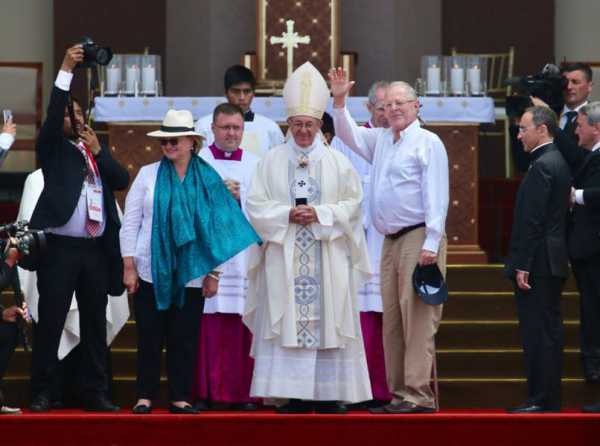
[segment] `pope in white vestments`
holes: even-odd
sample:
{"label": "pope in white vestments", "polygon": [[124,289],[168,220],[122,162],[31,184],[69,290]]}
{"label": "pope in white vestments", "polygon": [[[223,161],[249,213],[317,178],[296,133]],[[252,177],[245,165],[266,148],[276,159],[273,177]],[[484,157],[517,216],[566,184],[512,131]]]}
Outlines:
{"label": "pope in white vestments", "polygon": [[285,144],[272,148],[260,163],[250,187],[246,207],[251,222],[265,243],[262,248],[254,250],[249,261],[249,288],[244,321],[253,333],[252,355],[255,363],[250,396],[278,399],[290,399],[288,403],[278,408],[278,412],[307,412],[313,409],[323,413],[344,413],[346,408],[339,402],[361,402],[372,398],[358,311],[357,291],[361,284],[370,277],[369,259],[361,219],[362,188],[360,179],[348,159],[340,153],[325,146],[318,135],[329,94],[325,80],[308,61],[296,70],[286,82],[283,93],[288,113],[288,122],[292,136]]}

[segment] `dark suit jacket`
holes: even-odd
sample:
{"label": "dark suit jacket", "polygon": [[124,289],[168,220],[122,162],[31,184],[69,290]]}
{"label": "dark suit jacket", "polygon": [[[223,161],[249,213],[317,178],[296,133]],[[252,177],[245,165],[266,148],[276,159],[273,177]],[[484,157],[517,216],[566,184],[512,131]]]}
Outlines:
{"label": "dark suit jacket", "polygon": [[532,163],[517,192],[509,251],[506,263],[506,273],[513,278],[516,270],[528,271],[532,275],[545,276],[568,277],[568,259],[566,239],[566,221],[570,188],[570,173],[568,165],[556,147],[551,143],[535,150],[531,155]]}
{"label": "dark suit jacket", "polygon": [[[36,144],[37,157],[42,169],[44,178],[44,187],[30,221],[31,228],[40,229],[62,226],[70,219],[77,205],[87,170],[84,158],[78,149],[64,136],[63,127],[64,115],[68,100],[68,93],[54,86],[51,96],[46,119],[40,131]],[[103,185],[103,198],[107,221],[102,238],[103,246],[109,257],[112,265],[114,262],[121,263],[118,233],[120,224],[113,191],[127,188],[129,180],[129,173],[114,160],[107,149],[103,147],[95,158]]]}
{"label": "dark suit jacket", "polygon": [[573,178],[573,186],[577,189],[583,189],[584,205],[575,204],[570,215],[568,226],[568,244],[570,259],[577,260],[585,259],[600,254],[600,151],[591,152],[584,148],[576,145],[570,137],[560,130],[555,138],[555,143],[570,166]]}

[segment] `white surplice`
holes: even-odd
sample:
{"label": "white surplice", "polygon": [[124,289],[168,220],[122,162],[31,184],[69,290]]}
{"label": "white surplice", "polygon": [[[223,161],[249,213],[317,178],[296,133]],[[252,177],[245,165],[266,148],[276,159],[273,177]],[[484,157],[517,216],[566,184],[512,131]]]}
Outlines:
{"label": "white surplice", "polygon": [[[284,136],[280,128],[276,122],[262,115],[255,113],[253,121],[248,121],[244,122],[244,128],[243,139],[239,146],[261,158],[272,147],[282,144],[284,141]],[[213,120],[213,115],[211,114],[200,118],[195,125],[195,130],[203,136],[203,148],[211,145],[214,141],[214,135],[211,128]]]}
{"label": "white surplice", "polygon": [[331,143],[331,147],[343,153],[350,161],[359,174],[362,184],[364,197],[362,204],[362,219],[365,232],[371,265],[373,272],[372,278],[360,288],[358,293],[359,303],[360,312],[382,312],[382,304],[380,278],[380,261],[384,238],[384,236],[377,230],[373,224],[369,202],[371,181],[373,168],[365,159],[355,153],[349,148],[338,138],[334,137]]}
{"label": "white surplice", "polygon": [[[261,248],[253,248],[249,261],[249,288],[244,317],[244,321],[253,334],[252,355],[256,360],[250,396],[269,398],[295,398],[307,400],[330,400],[357,402],[371,399],[371,390],[360,326],[357,290],[371,275],[360,210],[362,195],[360,179],[348,159],[339,153],[326,147],[317,137],[309,149],[299,149],[292,140],[269,151],[259,165],[251,185],[246,205],[249,219],[265,243]],[[301,189],[309,204],[316,209],[319,223],[303,226],[289,222],[289,213]],[[308,153],[308,167],[302,168],[298,162],[299,153]]]}
{"label": "white surplice", "polygon": [[[127,294],[126,290],[121,296],[109,296],[106,309],[107,329],[106,341],[109,346],[127,321],[130,315]],[[69,352],[79,344],[80,340],[79,312],[76,299],[74,294],[67,314],[57,353],[58,360],[62,360]],[[17,219],[29,221],[44,187],[44,179],[42,170],[38,169],[27,176],[24,187]],[[37,287],[37,275],[35,271],[29,271],[19,267],[18,272],[21,285],[32,319],[38,322],[38,307],[39,295]],[[118,203],[117,208],[120,219],[122,216]]]}
{"label": "white surplice", "polygon": [[[222,265],[223,270],[220,277],[218,293],[214,297],[205,300],[204,314],[223,313],[232,313],[242,315],[248,286],[247,269],[248,248],[235,256]],[[232,179],[240,182],[240,201],[243,212],[245,210],[245,203],[250,183],[260,158],[247,151],[242,150],[242,159],[239,161],[216,159],[210,149],[205,147],[198,154],[216,170],[223,179]]]}

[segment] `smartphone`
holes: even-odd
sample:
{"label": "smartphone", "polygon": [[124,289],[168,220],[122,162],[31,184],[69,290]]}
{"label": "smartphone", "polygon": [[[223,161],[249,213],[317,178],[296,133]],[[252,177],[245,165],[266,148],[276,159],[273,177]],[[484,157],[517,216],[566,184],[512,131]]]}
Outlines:
{"label": "smartphone", "polygon": [[307,198],[296,198],[295,201],[296,206],[303,205],[307,205],[308,201],[307,202]]}
{"label": "smartphone", "polygon": [[12,117],[12,111],[8,109],[4,109],[3,112],[3,122],[6,124]]}

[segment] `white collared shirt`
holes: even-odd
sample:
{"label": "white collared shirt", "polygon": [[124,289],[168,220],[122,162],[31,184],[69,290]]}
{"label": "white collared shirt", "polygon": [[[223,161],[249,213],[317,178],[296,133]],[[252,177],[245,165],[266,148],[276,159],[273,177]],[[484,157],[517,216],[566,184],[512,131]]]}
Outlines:
{"label": "white collared shirt", "polygon": [[358,127],[346,108],[333,108],[333,115],[336,134],[348,147],[373,165],[370,193],[370,207],[373,224],[381,234],[393,234],[404,228],[425,222],[426,226],[426,238],[422,248],[437,253],[440,243],[445,231],[445,223],[449,199],[448,160],[444,145],[436,134],[421,128],[417,119],[402,132],[398,141],[394,142],[394,135],[392,129]]}
{"label": "white collared shirt", "polygon": [[[577,189],[574,194],[576,203],[581,205],[585,205],[583,194],[583,189]],[[600,149],[600,141],[595,144],[591,150],[591,152],[593,152],[599,149]]]}
{"label": "white collared shirt", "polygon": [[564,130],[565,127],[567,122],[567,118],[566,113],[570,112],[571,111],[576,112],[578,113],[580,109],[589,103],[587,100],[575,108],[573,109],[568,108],[566,105],[564,106],[559,119],[559,127]]}

